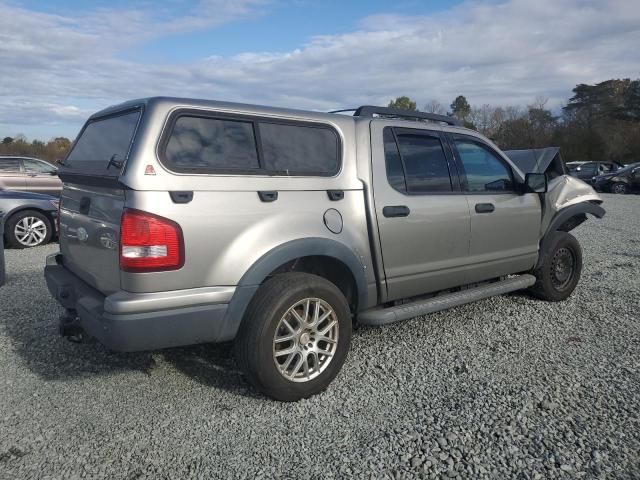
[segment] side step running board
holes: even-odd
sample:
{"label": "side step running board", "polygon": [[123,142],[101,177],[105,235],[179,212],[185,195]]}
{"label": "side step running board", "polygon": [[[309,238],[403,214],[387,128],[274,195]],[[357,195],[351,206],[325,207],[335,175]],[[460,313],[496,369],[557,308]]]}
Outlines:
{"label": "side step running board", "polygon": [[377,307],[363,312],[358,315],[358,322],[367,325],[384,325],[443,310],[487,298],[530,287],[537,281],[533,275],[525,274],[515,277],[511,277],[504,280],[452,293],[444,294],[430,298],[387,308]]}

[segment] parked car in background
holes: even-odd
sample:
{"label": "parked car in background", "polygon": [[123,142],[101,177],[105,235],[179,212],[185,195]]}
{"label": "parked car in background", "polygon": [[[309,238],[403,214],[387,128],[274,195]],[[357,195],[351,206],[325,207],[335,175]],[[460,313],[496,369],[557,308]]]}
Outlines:
{"label": "parked car in background", "polygon": [[638,162],[627,166],[617,171],[602,175],[597,176],[594,180],[594,186],[596,190],[606,192],[621,194],[629,193],[633,191],[640,191],[640,162]]}
{"label": "parked car in background", "polygon": [[34,158],[18,156],[6,156],[2,155],[0,158],[0,190],[14,190],[46,194],[58,196],[62,190],[62,183],[58,176],[58,169],[53,165],[46,161]]}
{"label": "parked car in background", "polygon": [[594,178],[597,176],[614,172],[624,167],[625,166],[617,162],[601,161],[591,161],[589,162],[571,162],[567,163],[568,170],[570,175],[580,179],[588,183],[593,184]]}
{"label": "parked car in background", "polygon": [[0,226],[4,222],[4,234],[7,245],[16,248],[28,248],[46,244],[57,235],[56,228],[56,223],[59,201],[58,197],[42,194],[5,190],[0,190]]}

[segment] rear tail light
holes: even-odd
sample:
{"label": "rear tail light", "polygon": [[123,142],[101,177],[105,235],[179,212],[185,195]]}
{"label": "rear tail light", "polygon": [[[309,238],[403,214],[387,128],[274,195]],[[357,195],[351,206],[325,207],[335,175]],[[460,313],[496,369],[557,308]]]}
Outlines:
{"label": "rear tail light", "polygon": [[121,270],[129,272],[145,272],[175,270],[181,268],[184,264],[184,245],[182,231],[179,225],[174,221],[143,211],[132,209],[124,209],[121,220],[120,243],[120,264]]}

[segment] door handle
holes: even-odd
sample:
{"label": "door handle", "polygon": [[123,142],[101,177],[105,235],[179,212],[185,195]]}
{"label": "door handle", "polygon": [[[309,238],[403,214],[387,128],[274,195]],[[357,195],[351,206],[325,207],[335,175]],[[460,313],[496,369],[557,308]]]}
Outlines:
{"label": "door handle", "polygon": [[261,201],[267,203],[275,201],[278,199],[278,192],[276,191],[258,191],[258,195]]}
{"label": "door handle", "polygon": [[478,213],[490,213],[494,211],[495,210],[495,206],[491,203],[479,203],[475,205],[475,211]]}
{"label": "door handle", "polygon": [[393,217],[405,217],[410,214],[410,210],[407,206],[402,205],[398,206],[385,206],[383,209],[383,215],[388,218]]}

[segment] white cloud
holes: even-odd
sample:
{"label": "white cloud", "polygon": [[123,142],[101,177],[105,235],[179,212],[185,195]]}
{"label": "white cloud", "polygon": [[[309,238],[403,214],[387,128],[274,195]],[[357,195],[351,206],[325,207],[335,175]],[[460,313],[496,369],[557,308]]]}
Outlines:
{"label": "white cloud", "polygon": [[262,0],[207,0],[175,19],[168,12],[141,10],[102,10],[76,17],[45,14],[0,4],[0,129],[16,123],[35,132],[41,123],[57,125],[71,136],[79,127],[82,114],[126,99],[152,95],[190,96],[319,109],[387,102],[394,96],[408,94],[423,104],[434,98],[447,105],[457,94],[465,94],[472,104],[526,104],[539,94],[550,98],[549,106],[556,107],[567,99],[575,83],[591,83],[614,77],[640,77],[640,6],[637,0],[512,0],[497,4],[472,1],[435,16],[411,17],[380,15],[363,19],[356,31],[347,34],[317,36],[285,53],[258,51],[224,58],[211,51],[211,57],[185,64],[143,63],[122,60],[119,55],[131,45],[161,36],[212,27],[261,12],[264,7]]}

